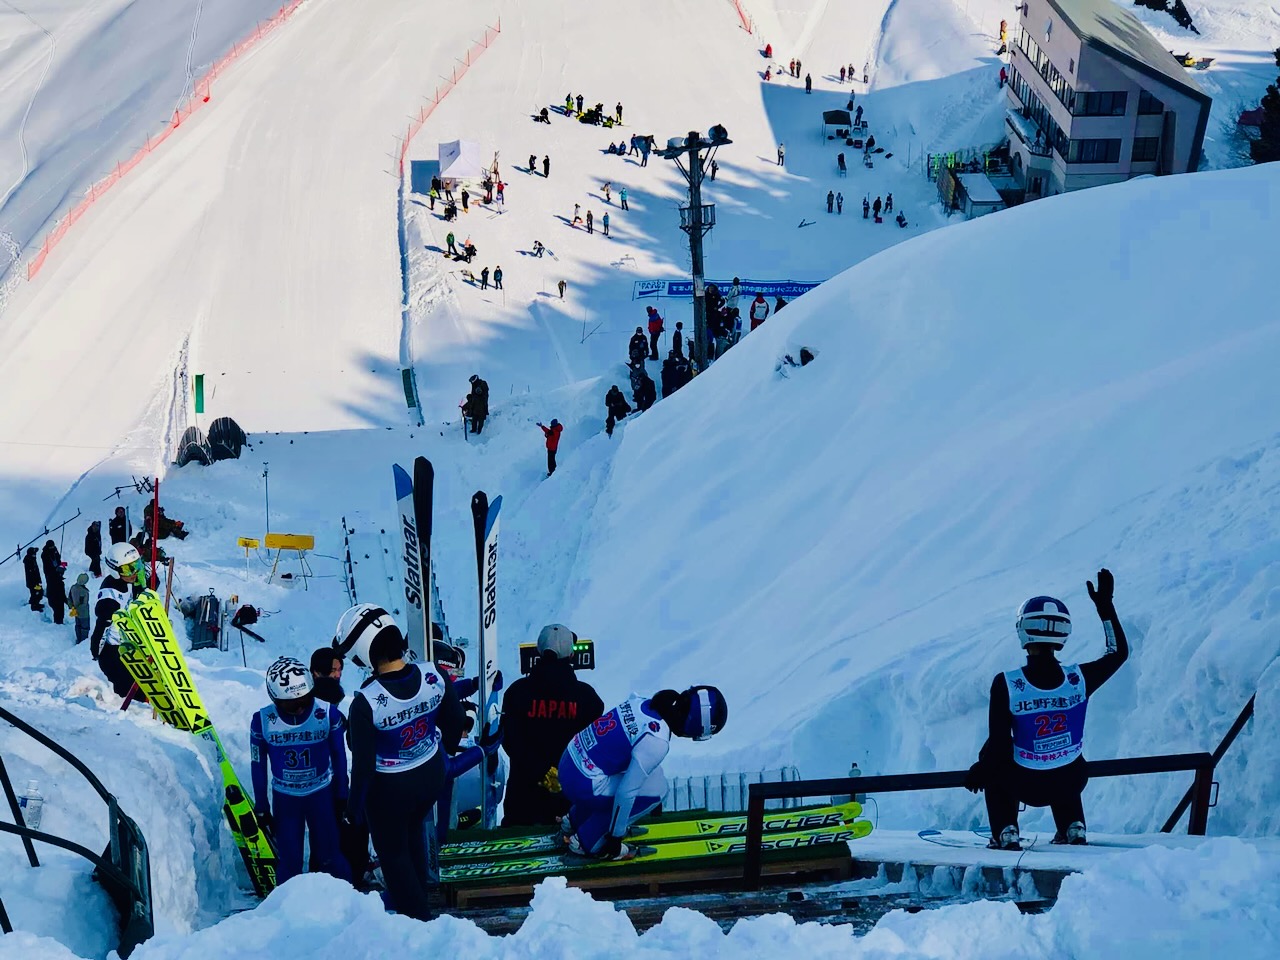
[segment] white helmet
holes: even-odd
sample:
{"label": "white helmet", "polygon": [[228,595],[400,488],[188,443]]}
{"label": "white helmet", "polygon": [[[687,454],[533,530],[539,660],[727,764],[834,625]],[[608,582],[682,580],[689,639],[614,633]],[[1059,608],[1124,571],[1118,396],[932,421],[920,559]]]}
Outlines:
{"label": "white helmet", "polygon": [[348,657],[359,667],[366,670],[373,670],[369,652],[373,639],[385,630],[394,630],[399,633],[399,628],[385,608],[369,603],[354,605],[341,616],[335,631],[334,646],[344,657]]}
{"label": "white helmet", "polygon": [[1071,623],[1069,611],[1063,601],[1047,596],[1037,596],[1026,600],[1017,610],[1016,629],[1023,649],[1031,644],[1042,643],[1056,645],[1060,650],[1071,633]]}
{"label": "white helmet", "polygon": [[118,542],[110,546],[104,559],[108,568],[127,581],[136,578],[138,568],[128,569],[131,565],[141,565],[141,559],[137,550],[133,545],[126,542]]}
{"label": "white helmet", "polygon": [[267,670],[265,680],[266,691],[274,704],[289,704],[311,696],[314,688],[314,683],[310,672],[304,664],[292,657],[280,657]]}
{"label": "white helmet", "polygon": [[540,654],[551,652],[561,661],[567,661],[572,659],[576,635],[567,627],[561,624],[550,624],[543,627],[538,637],[537,644],[537,649]]}

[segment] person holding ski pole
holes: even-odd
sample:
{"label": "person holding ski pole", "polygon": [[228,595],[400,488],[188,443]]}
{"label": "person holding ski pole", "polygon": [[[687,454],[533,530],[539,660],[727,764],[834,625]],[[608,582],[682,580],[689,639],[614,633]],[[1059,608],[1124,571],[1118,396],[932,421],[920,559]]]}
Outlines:
{"label": "person holding ski pole", "polygon": [[558,780],[571,809],[561,823],[571,853],[600,860],[628,860],[637,853],[623,841],[632,823],[656,807],[665,793],[666,783],[661,764],[668,752],[672,735],[703,742],[722,730],[727,720],[727,702],[716,686],[697,685],[682,692],[663,689],[647,699],[635,695],[590,724],[570,741],[558,765]]}
{"label": "person holding ski pole", "polygon": [[1014,625],[1027,658],[1024,666],[995,676],[990,693],[988,737],[966,779],[965,787],[975,793],[984,790],[991,832],[990,847],[1002,850],[1022,850],[1018,821],[1019,803],[1051,808],[1056,830],[1052,843],[1081,845],[1088,842],[1081,794],[1089,779],[1082,749],[1086,710],[1089,699],[1125,662],[1130,651],[1114,605],[1114,577],[1106,568],[1098,570],[1097,583],[1085,583],[1102,625],[1107,653],[1083,664],[1060,663],[1056,656],[1071,634],[1071,618],[1065,603],[1050,596],[1036,596],[1022,603]]}
{"label": "person holding ski pole", "polygon": [[264,682],[271,704],[254,713],[250,726],[251,765],[255,815],[274,834],[277,850],[276,880],[279,885],[302,873],[304,835],[309,835],[311,857],[321,871],[350,882],[352,873],[341,851],[337,812],[346,806],[348,790],[347,763],[344,735],[346,724],[340,711],[332,704],[316,704],[313,679],[306,665],[291,657],[280,657],[268,668]]}

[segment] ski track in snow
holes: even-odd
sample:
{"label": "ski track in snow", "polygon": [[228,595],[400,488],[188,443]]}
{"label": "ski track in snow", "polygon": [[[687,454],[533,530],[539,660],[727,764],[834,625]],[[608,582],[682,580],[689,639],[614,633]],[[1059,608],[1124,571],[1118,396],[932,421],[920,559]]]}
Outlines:
{"label": "ski track in snow", "polygon": [[22,160],[22,169],[13,183],[0,198],[0,210],[5,204],[26,178],[30,171],[29,155],[25,137],[27,124],[32,110],[50,72],[56,51],[56,40],[52,32],[45,27],[24,10],[16,6],[9,0],[0,0],[9,8],[26,19],[45,35],[49,45],[48,56],[35,89],[30,98],[18,129],[17,138]]}
{"label": "ski track in snow", "polygon": [[179,110],[193,89],[194,78],[193,67],[194,50],[196,45],[200,21],[203,12],[204,0],[196,0],[196,4],[186,56],[185,67],[186,77],[184,86],[178,97],[175,106],[175,113]]}

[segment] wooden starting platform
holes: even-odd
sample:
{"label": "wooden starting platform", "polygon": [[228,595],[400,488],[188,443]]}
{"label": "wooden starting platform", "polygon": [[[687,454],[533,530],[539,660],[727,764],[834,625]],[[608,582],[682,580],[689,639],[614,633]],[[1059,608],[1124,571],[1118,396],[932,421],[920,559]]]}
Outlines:
{"label": "wooden starting platform", "polygon": [[[598,866],[562,874],[569,885],[589,892],[598,899],[659,898],[664,900],[693,892],[719,891],[719,897],[741,888],[744,856],[739,853],[706,858],[705,863],[685,861],[681,867],[670,863],[647,866],[632,863]],[[817,882],[835,883],[854,877],[854,864],[847,845],[834,844],[796,850],[766,851],[762,873],[769,883]],[[544,876],[530,876],[445,884],[446,902],[451,911],[504,907],[527,904]]]}

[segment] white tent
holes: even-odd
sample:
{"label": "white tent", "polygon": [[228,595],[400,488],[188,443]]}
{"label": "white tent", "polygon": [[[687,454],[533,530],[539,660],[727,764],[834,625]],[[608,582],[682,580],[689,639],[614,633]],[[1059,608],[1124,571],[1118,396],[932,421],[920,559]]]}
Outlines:
{"label": "white tent", "polygon": [[478,143],[472,141],[458,140],[439,143],[439,176],[443,179],[457,180],[472,179],[483,179],[487,171],[480,158],[480,148]]}

